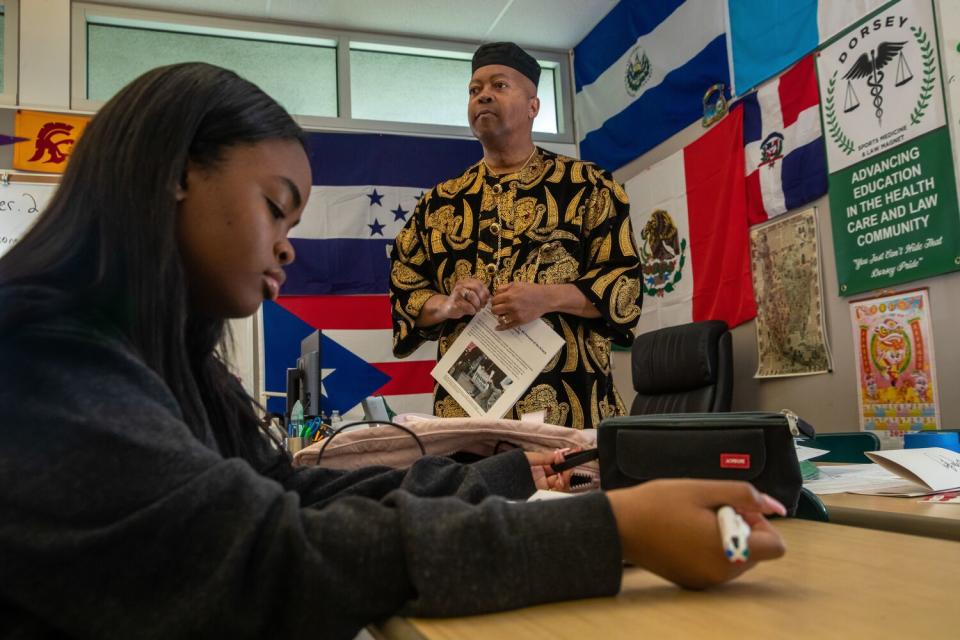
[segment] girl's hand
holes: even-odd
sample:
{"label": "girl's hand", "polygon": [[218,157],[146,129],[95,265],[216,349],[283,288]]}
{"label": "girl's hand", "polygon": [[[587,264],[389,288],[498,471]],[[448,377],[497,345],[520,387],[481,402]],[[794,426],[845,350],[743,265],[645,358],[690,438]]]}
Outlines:
{"label": "girl's hand", "polygon": [[[745,482],[693,480],[678,480],[655,480],[627,489],[612,491],[607,494],[615,516],[625,559],[684,587],[701,589],[730,580],[754,566],[757,562],[781,557],[786,552],[783,540],[762,514],[786,515],[782,504]],[[730,505],[743,517],[752,530],[748,541],[750,558],[744,563],[731,563],[723,552],[716,511],[722,505]]]}
{"label": "girl's hand", "polygon": [[531,471],[536,488],[542,490],[549,490],[566,492],[570,490],[570,479],[574,470],[568,470],[558,474],[550,465],[565,461],[565,453],[572,452],[568,448],[549,453],[545,452],[525,452],[531,467]]}

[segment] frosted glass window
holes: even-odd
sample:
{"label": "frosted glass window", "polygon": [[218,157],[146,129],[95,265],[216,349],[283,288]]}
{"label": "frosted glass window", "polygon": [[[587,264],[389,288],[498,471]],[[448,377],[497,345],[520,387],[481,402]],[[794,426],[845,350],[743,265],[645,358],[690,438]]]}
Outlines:
{"label": "frosted glass window", "polygon": [[[467,116],[468,86],[471,75],[471,61],[356,49],[350,51],[351,104],[351,118],[439,125],[468,126]],[[543,67],[538,89],[541,105],[540,113],[534,123],[534,131],[557,133],[554,70]]]}
{"label": "frosted glass window", "polygon": [[91,23],[87,25],[87,98],[96,101],[106,101],[128,82],[154,67],[182,62],[201,61],[228,68],[256,84],[293,114],[337,117],[336,68],[336,52],[335,47],[172,32]]}

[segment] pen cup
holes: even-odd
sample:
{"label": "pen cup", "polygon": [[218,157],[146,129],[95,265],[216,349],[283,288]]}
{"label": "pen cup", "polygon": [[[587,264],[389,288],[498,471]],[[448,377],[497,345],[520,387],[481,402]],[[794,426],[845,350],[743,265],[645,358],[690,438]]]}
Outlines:
{"label": "pen cup", "polygon": [[904,434],[904,449],[932,447],[938,447],[958,452],[960,452],[960,439],[957,432],[919,431]]}
{"label": "pen cup", "polygon": [[305,444],[305,438],[301,437],[289,437],[285,439],[286,450],[291,454],[293,454],[304,448]]}

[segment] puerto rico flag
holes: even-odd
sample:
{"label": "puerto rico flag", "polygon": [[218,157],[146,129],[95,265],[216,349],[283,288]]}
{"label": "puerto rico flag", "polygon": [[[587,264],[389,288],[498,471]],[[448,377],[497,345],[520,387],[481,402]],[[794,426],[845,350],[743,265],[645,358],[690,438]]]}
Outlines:
{"label": "puerto rico flag", "polygon": [[[294,263],[285,269],[288,277],[278,302],[263,305],[264,361],[264,391],[286,393],[286,369],[296,366],[301,340],[317,329],[321,330],[321,405],[324,412],[339,411],[345,418],[358,418],[361,414],[360,402],[369,395],[383,395],[393,411],[431,413],[433,382],[430,372],[435,364],[436,345],[428,343],[403,360],[393,358],[389,295],[389,255],[394,237],[410,216],[420,196],[442,180],[459,174],[483,155],[477,141],[368,134],[316,133],[309,135],[308,146],[314,185],[300,224],[289,234],[297,255]],[[284,413],[284,399],[273,397],[268,400],[269,411]]]}
{"label": "puerto rico flag", "polygon": [[826,158],[819,113],[819,96],[813,54],[804,58],[780,77],[762,85],[757,92],[745,96],[742,101],[745,156],[745,172],[747,183],[748,221],[753,225],[808,203],[827,192]]}
{"label": "puerto rico flag", "polygon": [[694,321],[719,319],[732,328],[756,316],[751,276],[746,208],[745,182],[743,176],[742,109],[734,109],[691,145],[646,169],[626,183],[641,262],[644,297],[642,314],[636,331],[640,333]]}

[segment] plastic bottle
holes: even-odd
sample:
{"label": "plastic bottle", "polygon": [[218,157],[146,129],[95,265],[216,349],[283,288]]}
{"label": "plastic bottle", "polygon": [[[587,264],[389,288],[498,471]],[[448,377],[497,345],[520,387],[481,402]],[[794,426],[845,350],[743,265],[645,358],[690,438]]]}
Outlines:
{"label": "plastic bottle", "polygon": [[304,411],[301,403],[298,399],[294,404],[291,410],[290,422],[290,426],[288,430],[288,435],[291,437],[299,437],[303,426],[304,418]]}
{"label": "plastic bottle", "polygon": [[333,409],[330,418],[330,424],[333,429],[339,428],[342,422],[342,419],[339,410]]}

